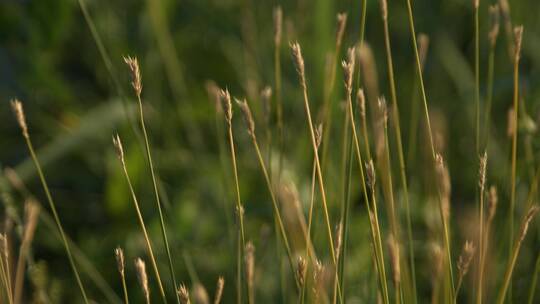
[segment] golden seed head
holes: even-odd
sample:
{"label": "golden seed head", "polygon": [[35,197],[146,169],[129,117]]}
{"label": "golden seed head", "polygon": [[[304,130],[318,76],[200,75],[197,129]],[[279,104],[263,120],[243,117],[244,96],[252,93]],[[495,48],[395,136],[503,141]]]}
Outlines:
{"label": "golden seed head", "polygon": [[384,96],[380,96],[378,99],[378,103],[379,111],[381,115],[383,126],[385,127],[387,126],[388,118],[388,113],[386,100]]}
{"label": "golden seed head", "polygon": [[323,127],[322,123],[319,123],[316,127],[315,131],[316,143],[317,148],[319,148],[322,141],[323,133]]}
{"label": "golden seed head", "polygon": [[344,70],[344,77],[345,87],[348,95],[350,95],[352,91],[353,76],[355,67],[355,51],[354,47],[348,49],[347,54],[347,61],[342,61],[342,66]]}
{"label": "golden seed head", "polygon": [[281,45],[282,35],[282,27],[283,15],[281,6],[276,6],[278,7],[275,7],[273,12],[274,26],[274,42],[277,48]]}
{"label": "golden seed head", "polygon": [[508,110],[507,115],[507,135],[508,137],[512,137],[516,131],[515,112],[513,107],[512,107]]}
{"label": "golden seed head", "polygon": [[228,124],[231,124],[232,120],[233,111],[232,110],[232,103],[230,94],[227,88],[224,90],[220,90],[220,96],[221,102],[223,109],[224,114],[225,112],[225,117]]}
{"label": "golden seed head", "polygon": [[443,268],[443,251],[440,245],[436,243],[432,243],[430,247],[430,255],[432,260],[433,270],[433,274],[435,278],[439,278],[442,272]]}
{"label": "golden seed head", "polygon": [[335,246],[335,253],[336,259],[340,260],[339,259],[341,251],[342,241],[342,235],[343,227],[342,222],[339,222],[336,226]]}
{"label": "golden seed head", "polygon": [[484,154],[480,157],[479,176],[479,186],[482,192],[483,192],[485,185],[486,178],[487,158],[487,154],[485,151]]}
{"label": "golden seed head", "polygon": [[347,14],[345,13],[338,13],[337,16],[337,26],[336,41],[338,46],[340,46],[343,38],[346,26],[347,18]]}
{"label": "golden seed head", "polygon": [[387,2],[386,0],[379,0],[381,11],[381,13],[383,20],[387,20],[388,13]]}
{"label": "golden seed head", "polygon": [[178,288],[177,293],[179,296],[180,300],[182,304],[190,304],[190,298],[188,289],[182,282]]}
{"label": "golden seed head", "polygon": [[124,57],[124,61],[128,66],[131,72],[132,83],[131,81],[131,83],[135,91],[136,95],[140,97],[142,90],[142,83],[140,70],[138,60],[136,57],[132,57],[128,56],[129,57]]}
{"label": "golden seed head", "polygon": [[498,200],[497,188],[495,186],[491,186],[489,190],[488,197],[488,221],[492,221],[495,215],[497,206]]}
{"label": "golden seed head", "polygon": [[22,243],[28,244],[32,242],[37,225],[39,217],[40,210],[40,206],[33,198],[29,198],[25,205],[25,219],[23,235]]}
{"label": "golden seed head", "polygon": [[469,269],[470,264],[474,256],[476,248],[475,248],[474,244],[470,241],[466,241],[461,254],[459,257],[458,262],[457,269],[458,267],[459,275],[460,277],[464,277],[467,273]]}
{"label": "golden seed head", "polygon": [[219,304],[221,301],[222,296],[225,282],[223,277],[221,275],[218,279],[217,284],[215,296],[214,300],[214,304]]}
{"label": "golden seed head", "polygon": [[474,9],[478,9],[479,7],[480,0],[473,0],[473,5]]}
{"label": "golden seed head", "polygon": [[4,169],[4,175],[8,182],[10,183],[12,187],[20,191],[24,190],[25,187],[23,182],[15,170],[11,168],[8,167]]}
{"label": "golden seed head", "polygon": [[495,47],[496,41],[498,37],[500,25],[500,11],[499,6],[500,5],[496,4],[495,5],[489,6],[490,25],[490,30],[488,34],[488,36],[490,43],[492,47]]}
{"label": "golden seed head", "polygon": [[518,26],[514,28],[515,47],[514,49],[515,55],[514,59],[515,61],[519,61],[521,55],[521,51],[523,32],[523,26]]}
{"label": "golden seed head", "polygon": [[429,36],[423,33],[419,33],[417,40],[418,42],[418,47],[420,62],[422,68],[424,67],[429,47]]}
{"label": "golden seed head", "polygon": [[393,279],[395,284],[399,284],[400,282],[401,275],[400,270],[400,252],[399,245],[395,238],[391,233],[387,241],[388,246],[391,260],[392,264],[393,274]]}
{"label": "golden seed head", "polygon": [[247,282],[250,289],[254,286],[255,264],[255,248],[252,242],[248,242],[245,247],[245,262]]}
{"label": "golden seed head", "polygon": [[305,279],[307,267],[307,263],[305,258],[301,257],[298,258],[297,267],[297,276],[301,287],[303,287],[305,283]]}
{"label": "golden seed head", "polygon": [[359,108],[360,116],[363,118],[361,119],[365,119],[366,112],[365,109],[365,96],[364,91],[363,89],[359,89],[357,93],[357,103]]}
{"label": "golden seed head", "polygon": [[526,216],[522,226],[521,229],[520,238],[520,242],[522,242],[523,241],[525,237],[530,223],[540,209],[537,205],[533,205],[529,210]]}
{"label": "golden seed head", "polygon": [[1,254],[6,258],[7,258],[9,253],[7,239],[6,235],[0,233],[0,254]]}
{"label": "golden seed head", "polygon": [[271,104],[272,98],[272,89],[270,86],[266,86],[261,92],[260,96],[261,96],[262,107],[264,112],[266,123],[269,123],[270,118],[271,114],[272,102]]}
{"label": "golden seed head", "polygon": [[296,68],[300,78],[302,86],[305,86],[305,69],[304,60],[302,55],[301,48],[298,42],[295,42],[290,45],[292,52],[292,53]]}
{"label": "golden seed head", "polygon": [[438,153],[436,156],[436,167],[437,179],[439,190],[441,194],[441,202],[443,211],[443,215],[448,218],[450,211],[450,202],[451,186],[451,182],[449,172],[447,167],[445,164],[443,157]]}
{"label": "golden seed head", "polygon": [[123,147],[121,140],[118,134],[117,134],[113,136],[113,144],[115,148],[118,159],[124,164],[125,162]]}
{"label": "golden seed head", "polygon": [[255,138],[255,125],[251,111],[249,105],[245,99],[244,98],[241,102],[239,99],[235,99],[236,102],[240,108],[243,114],[244,119],[247,125],[247,129],[248,133],[253,138]]}
{"label": "golden seed head", "polygon": [[125,267],[124,253],[122,249],[123,248],[118,247],[114,250],[114,251],[118,269],[119,273],[124,277]]}
{"label": "golden seed head", "polygon": [[146,271],[145,263],[141,258],[137,258],[135,261],[135,266],[138,280],[140,285],[143,290],[143,293],[148,303],[150,297],[150,293],[148,283],[148,279]]}
{"label": "golden seed head", "polygon": [[26,122],[25,116],[22,104],[18,99],[14,99],[12,100],[11,101],[11,106],[14,113],[16,117],[18,123],[22,131],[22,133],[25,138],[29,138],[28,129]]}
{"label": "golden seed head", "polygon": [[209,297],[207,292],[205,288],[202,284],[198,283],[194,283],[196,284],[193,287],[193,295],[194,303],[201,304],[209,304]]}
{"label": "golden seed head", "polygon": [[373,162],[373,160],[371,159],[365,164],[366,170],[367,183],[371,190],[374,191],[376,180],[376,174]]}

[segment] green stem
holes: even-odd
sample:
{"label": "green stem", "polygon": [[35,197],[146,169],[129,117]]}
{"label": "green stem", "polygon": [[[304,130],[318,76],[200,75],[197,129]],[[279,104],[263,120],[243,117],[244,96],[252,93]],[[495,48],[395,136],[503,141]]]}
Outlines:
{"label": "green stem", "polygon": [[[386,55],[387,59],[388,73],[392,103],[392,116],[398,152],[401,182],[404,195],[405,208],[406,212],[408,245],[410,264],[411,271],[412,271],[413,293],[415,296],[416,283],[415,274],[414,253],[412,231],[412,225],[410,215],[410,207],[406,174],[406,169],[404,157],[401,131],[399,113],[396,90],[394,73],[389,30],[388,21],[387,17],[383,17],[385,43]],[[389,174],[390,176],[391,165],[389,155],[387,156]],[[394,236],[399,240],[400,236],[397,233],[397,229],[394,229]],[[397,224],[394,213],[392,216],[394,217],[394,225]],[[393,196],[392,189],[390,189],[392,197],[391,203],[393,203]],[[391,188],[391,175],[389,181]],[[387,153],[389,148],[387,144]],[[416,303],[416,295],[414,298]],[[389,138],[386,138],[387,143]]]}
{"label": "green stem", "polygon": [[[154,192],[159,215],[161,231],[168,259],[170,274],[174,290],[178,286],[174,272],[174,268],[167,235],[165,225],[157,184],[151,153],[148,135],[147,134],[144,117],[142,102],[140,94],[137,94],[138,104],[139,106],[140,122],[144,137],[146,154],[151,174]],[[176,297],[177,303],[180,303],[179,294],[175,291],[174,293]]]}
{"label": "green stem", "polygon": [[[434,169],[436,165],[436,154],[428,108],[427,99],[423,77],[423,72],[419,55],[413,16],[411,0],[407,0],[407,5],[409,25],[412,42],[415,55],[421,91],[428,134],[432,157],[433,165]],[[439,195],[439,204],[444,233],[444,238],[447,256],[447,262],[448,270],[452,287],[451,289],[452,299],[454,296],[454,283],[452,261],[448,229],[445,217],[443,214],[442,205],[442,198],[440,193],[440,189],[438,189]]]}
{"label": "green stem", "polygon": [[137,215],[138,221],[144,236],[148,252],[150,259],[156,278],[161,296],[164,303],[167,303],[166,297],[164,291],[162,281],[160,275],[155,258],[153,250],[150,239],[148,235],[146,227],[139,205],[137,198],[128,173],[127,168],[125,164],[123,159],[121,159],[124,175],[126,179]]}
{"label": "green stem", "polygon": [[40,180],[50,207],[58,229],[61,235],[62,241],[66,251],[70,265],[75,276],[76,280],[84,301],[87,304],[89,303],[84,286],[80,277],[79,272],[75,263],[63,228],[58,214],[56,208],[56,206],[52,198],[48,185],[46,181],[40,164],[35,153],[32,143],[29,136],[24,136],[32,159],[37,170],[38,174]]}

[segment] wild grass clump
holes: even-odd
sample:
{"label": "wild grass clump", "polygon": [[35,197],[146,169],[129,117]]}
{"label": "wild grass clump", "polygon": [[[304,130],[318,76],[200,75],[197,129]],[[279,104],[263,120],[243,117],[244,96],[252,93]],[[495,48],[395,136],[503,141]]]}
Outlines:
{"label": "wild grass clump", "polygon": [[[528,35],[523,26],[514,26],[507,0],[489,3],[474,0],[470,5],[469,53],[446,49],[448,37],[417,32],[413,1],[406,0],[406,24],[398,24],[398,6],[379,0],[377,11],[362,0],[359,14],[337,13],[334,32],[327,44],[327,67],[320,69],[314,46],[320,37],[307,36],[302,12],[294,15],[289,6],[276,6],[263,23],[251,5],[242,5],[241,18],[237,19],[242,39],[239,45],[224,40],[219,46],[229,47],[229,63],[205,72],[224,83],[208,80],[204,86],[213,105],[198,112],[190,110],[195,103],[188,97],[172,34],[166,30],[157,4],[148,3],[148,16],[160,51],[144,53],[150,63],[141,64],[137,57],[124,57],[125,78],[131,77],[132,98],[124,95],[114,64],[84,1],[78,1],[127,117],[130,128],[114,123],[113,146],[119,163],[107,166],[112,177],[104,181],[127,207],[114,220],[102,215],[99,222],[134,227],[127,235],[112,232],[94,237],[106,244],[111,239],[122,246],[107,248],[107,265],[116,271],[96,269],[86,256],[96,259],[96,243],[78,234],[78,218],[66,215],[62,187],[47,180],[44,173],[55,170],[50,156],[58,147],[35,149],[29,128],[38,120],[34,109],[27,118],[22,102],[14,98],[10,104],[41,188],[32,193],[31,181],[18,175],[27,171],[7,168],[0,184],[5,222],[0,231],[0,303],[50,303],[56,298],[52,280],[35,259],[48,256],[41,246],[60,243],[69,263],[50,263],[54,270],[68,264],[74,278],[60,277],[66,288],[77,286],[81,299],[63,298],[59,302],[101,302],[101,292],[109,302],[242,303],[427,303],[535,303],[540,259],[538,251],[538,184],[540,177],[536,137],[537,123],[528,112],[537,110],[522,83],[523,65],[529,65]],[[440,61],[445,61],[466,104],[446,90],[437,90]],[[160,79],[150,64],[161,55],[172,94],[156,94]],[[221,69],[238,74],[241,81],[222,80]],[[497,83],[507,80],[512,96],[503,96]],[[506,42],[506,53],[502,57],[499,40]],[[269,31],[258,31],[258,22],[268,25]],[[405,52],[401,35],[409,35]],[[81,218],[88,215],[74,202]],[[180,120],[180,133],[170,126]],[[499,123],[507,112],[506,129]],[[169,103],[160,103],[159,97],[174,99]],[[467,72],[457,71],[459,64],[465,65]],[[451,107],[436,99],[451,100]],[[48,239],[51,230],[59,239]],[[203,125],[207,115],[212,126]],[[502,27],[507,37],[498,37]],[[404,33],[395,30],[407,25]],[[161,276],[164,267],[170,275]],[[62,276],[51,270],[51,277]],[[201,131],[209,136],[197,138]],[[182,183],[171,182],[178,176]]]}

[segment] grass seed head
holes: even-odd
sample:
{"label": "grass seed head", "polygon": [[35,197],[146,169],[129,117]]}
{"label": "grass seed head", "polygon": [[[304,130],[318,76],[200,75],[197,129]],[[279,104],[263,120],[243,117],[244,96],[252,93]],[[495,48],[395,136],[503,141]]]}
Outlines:
{"label": "grass seed head", "polygon": [[135,261],[135,266],[138,280],[141,287],[143,291],[143,293],[147,302],[149,302],[150,296],[150,292],[148,284],[148,278],[147,276],[145,263],[141,258],[137,258]]}
{"label": "grass seed head", "polygon": [[205,288],[202,284],[198,283],[196,283],[193,287],[193,295],[194,303],[201,304],[209,304],[209,297],[207,292]]}
{"label": "grass seed head", "polygon": [[22,131],[22,133],[25,138],[29,138],[28,128],[27,125],[23,108],[22,104],[18,99],[14,99],[12,100],[11,101],[11,106],[14,113],[16,117],[18,123]]}
{"label": "grass seed head", "polygon": [[515,44],[514,53],[515,51],[514,59],[516,62],[520,60],[522,43],[523,31],[523,26],[518,26],[514,28],[514,34]]}
{"label": "grass seed head", "polygon": [[190,297],[188,289],[182,282],[178,288],[177,293],[179,297],[182,304],[190,304]]}
{"label": "grass seed head", "polygon": [[131,84],[137,96],[140,97],[140,96],[142,92],[142,83],[140,70],[138,60],[136,57],[132,57],[128,56],[124,57],[124,61],[128,66],[131,72],[131,76],[132,80]]}
{"label": "grass seed head", "polygon": [[357,102],[359,109],[360,117],[361,115],[362,119],[365,119],[366,115],[366,107],[365,102],[366,104],[364,91],[363,89],[359,89],[357,93]]}
{"label": "grass seed head", "polygon": [[381,17],[382,15],[383,20],[387,20],[388,15],[387,0],[379,0],[381,12]]}
{"label": "grass seed head", "polygon": [[282,33],[283,15],[281,6],[276,6],[278,7],[275,7],[273,12],[274,28],[274,43],[276,47],[280,47],[282,38]]}
{"label": "grass seed head", "polygon": [[214,304],[218,304],[222,301],[221,300],[223,293],[225,281],[223,277],[221,275],[218,279],[217,284],[215,296],[214,300]]}
{"label": "grass seed head", "polygon": [[376,174],[373,162],[373,160],[371,159],[365,164],[366,170],[367,183],[372,192],[373,190],[374,192],[376,181]]}
{"label": "grass seed head", "polygon": [[250,289],[253,288],[254,284],[255,268],[255,248],[252,242],[248,242],[245,247],[245,258],[246,276],[247,282]]}
{"label": "grass seed head", "polygon": [[301,287],[303,287],[305,283],[306,274],[307,268],[307,264],[306,259],[300,256],[298,259],[297,266],[297,277]]}
{"label": "grass seed head", "polygon": [[125,266],[124,253],[122,249],[123,248],[117,247],[114,251],[117,264],[118,270],[122,277],[123,275],[124,277],[125,270]]}
{"label": "grass seed head", "polygon": [[489,189],[488,196],[488,221],[492,221],[495,215],[497,206],[498,200],[497,188],[495,186],[491,186]]}
{"label": "grass seed head", "polygon": [[237,104],[240,108],[243,114],[244,119],[247,125],[247,129],[248,133],[253,138],[255,138],[255,125],[252,113],[250,109],[249,105],[245,99],[244,98],[241,102],[239,99],[235,99],[235,100]]}
{"label": "grass seed head", "polygon": [[424,67],[428,52],[429,46],[429,36],[423,33],[420,33],[417,38],[418,44],[418,49],[421,67]]}
{"label": "grass seed head", "polygon": [[496,4],[489,7],[490,23],[490,29],[488,35],[491,47],[494,48],[499,34],[500,24],[500,11],[499,6],[500,5]]}
{"label": "grass seed head", "polygon": [[459,257],[457,267],[459,272],[459,276],[462,278],[466,275],[469,269],[470,264],[474,256],[476,249],[474,245],[471,241],[466,241],[462,250],[462,252]]}
{"label": "grass seed head", "polygon": [[226,88],[225,90],[220,90],[220,96],[221,102],[227,123],[230,125],[232,121],[232,117],[233,113],[232,108],[232,104],[231,97],[229,92]]}
{"label": "grass seed head", "polygon": [[530,208],[526,216],[522,225],[520,235],[520,240],[518,241],[522,242],[524,239],[527,233],[529,225],[532,220],[536,215],[540,209],[540,207],[539,207],[535,205]]}
{"label": "grass seed head", "polygon": [[293,58],[297,72],[300,78],[302,86],[305,86],[305,70],[304,57],[303,59],[301,48],[298,42],[295,42],[290,45],[292,52]]}
{"label": "grass seed head", "polygon": [[124,152],[122,143],[120,138],[118,134],[117,134],[113,136],[113,144],[115,148],[118,159],[123,163],[121,164],[125,164]]}
{"label": "grass seed head", "polygon": [[480,157],[479,174],[479,185],[481,192],[483,192],[485,187],[486,176],[487,162],[487,154],[485,151],[484,154]]}
{"label": "grass seed head", "polygon": [[387,241],[388,246],[392,265],[393,273],[393,280],[396,285],[400,283],[401,274],[400,265],[400,252],[399,245],[395,238],[391,233]]}
{"label": "grass seed head", "polygon": [[349,48],[347,52],[347,61],[342,61],[342,65],[344,72],[344,78],[345,86],[348,96],[350,96],[352,91],[353,81],[353,76],[355,68],[355,49],[353,48]]}
{"label": "grass seed head", "polygon": [[337,24],[336,41],[336,45],[339,46],[341,45],[343,38],[346,26],[347,20],[347,14],[345,13],[338,13],[337,16]]}

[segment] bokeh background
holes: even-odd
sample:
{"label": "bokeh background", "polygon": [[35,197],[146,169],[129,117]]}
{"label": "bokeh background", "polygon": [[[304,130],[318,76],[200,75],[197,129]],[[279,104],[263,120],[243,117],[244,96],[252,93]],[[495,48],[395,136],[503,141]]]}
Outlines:
{"label": "bokeh background", "polygon": [[[296,230],[286,195],[297,196],[306,215],[309,201],[312,154],[300,91],[288,43],[297,40],[303,46],[312,108],[317,111],[322,103],[328,54],[334,51],[337,12],[347,12],[348,20],[340,57],[359,40],[361,1],[302,0],[292,1],[220,0],[155,0],[139,1],[69,0],[1,0],[0,13],[0,166],[14,169],[28,188],[45,206],[44,195],[8,102],[12,97],[22,99],[33,140],[67,232],[76,244],[84,281],[91,298],[100,303],[120,302],[121,286],[112,249],[121,245],[126,251],[128,282],[133,302],[142,302],[132,262],[136,256],[147,257],[130,196],[110,139],[117,131],[123,139],[129,170],[154,242],[163,276],[167,274],[166,255],[160,238],[159,223],[136,114],[136,100],[131,88],[129,72],[122,59],[126,55],[138,56],[141,66],[145,111],[178,279],[190,286],[201,282],[212,296],[218,275],[226,277],[225,303],[233,302],[236,252],[233,183],[222,116],[207,88],[210,81],[229,90],[233,96],[247,97],[253,108],[264,152],[277,157],[276,146],[269,152],[265,140],[259,91],[274,84],[273,7],[281,4],[284,14],[282,58],[285,133],[282,208],[292,234]],[[430,36],[430,45],[425,67],[425,79],[432,117],[452,178],[452,241],[456,260],[465,239],[471,236],[477,191],[478,161],[474,148],[474,57],[473,14],[471,0],[433,1],[414,1],[416,29]],[[421,116],[416,143],[409,143],[412,106],[418,97],[414,57],[411,47],[405,0],[389,2],[389,19],[411,198],[420,298],[427,301],[431,295],[429,244],[436,239],[437,206],[429,187],[429,152]],[[270,197],[242,120],[234,121],[242,196],[245,206],[247,237],[256,244],[257,298],[262,303],[290,302],[294,299],[280,291],[293,289],[288,277],[280,277],[280,267],[287,268],[284,260],[278,261]],[[536,0],[510,1],[513,24],[523,24],[525,29],[520,73],[521,109],[516,219],[522,218],[538,161],[538,112],[540,53],[540,6]],[[497,45],[487,184],[499,186],[499,206],[495,226],[489,286],[498,286],[507,259],[510,141],[506,134],[507,113],[512,101],[512,63],[508,55],[503,26]],[[42,284],[54,303],[76,303],[81,301],[67,259],[47,211],[43,213],[33,245],[33,264],[29,271],[40,282],[25,281],[25,297],[30,303],[37,284]],[[346,297],[353,303],[367,302],[373,284],[366,213],[355,171],[351,191],[352,208],[346,274],[348,287]],[[330,161],[326,172],[332,223],[338,222],[340,212],[343,100],[342,72],[338,67],[336,85],[332,97],[334,127],[330,137]],[[516,304],[526,300],[540,248],[540,224],[533,224],[517,263],[513,289]],[[381,93],[388,96],[388,88],[382,26],[378,1],[368,1],[366,40],[374,50]],[[481,96],[485,100],[489,25],[487,7],[495,1],[481,1],[480,46]],[[15,218],[22,215],[23,196],[2,179],[2,215]],[[320,258],[329,261],[320,207],[315,214],[314,238]],[[158,300],[157,288],[150,274],[152,294]],[[292,241],[295,248],[301,249],[301,238]],[[165,280],[169,294],[173,287]]]}

